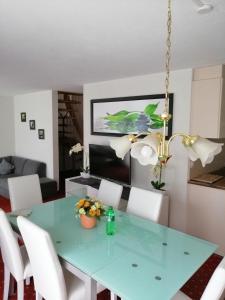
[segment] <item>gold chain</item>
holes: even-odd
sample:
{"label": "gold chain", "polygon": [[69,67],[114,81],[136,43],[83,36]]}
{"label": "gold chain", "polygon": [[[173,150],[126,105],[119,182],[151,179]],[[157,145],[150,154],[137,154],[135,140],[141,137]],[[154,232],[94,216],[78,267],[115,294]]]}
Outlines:
{"label": "gold chain", "polygon": [[166,62],[166,70],[165,89],[165,113],[168,113],[169,111],[169,89],[170,71],[170,62],[171,56],[170,52],[171,48],[171,29],[172,21],[171,4],[171,0],[168,0],[168,5],[167,24],[167,30],[166,49],[166,56],[165,54]]}

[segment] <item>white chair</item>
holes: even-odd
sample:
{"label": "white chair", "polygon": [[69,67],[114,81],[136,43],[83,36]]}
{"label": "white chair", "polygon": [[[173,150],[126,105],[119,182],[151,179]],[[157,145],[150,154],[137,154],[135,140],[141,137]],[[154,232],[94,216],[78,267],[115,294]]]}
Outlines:
{"label": "white chair", "polygon": [[33,205],[42,203],[42,197],[40,185],[39,177],[36,173],[32,175],[22,176],[10,178],[8,179],[9,191],[11,207],[12,211],[14,211],[24,209],[31,208]]}
{"label": "white chair", "polygon": [[[42,296],[46,300],[85,300],[85,286],[84,282],[68,271],[62,269],[60,263],[50,236],[47,231],[44,230],[27,219],[21,216],[20,215],[17,219],[18,226],[24,240],[30,260],[33,273],[35,290],[36,292],[36,300],[41,300]],[[105,288],[99,285],[98,292],[99,292]]]}
{"label": "white chair", "polygon": [[105,204],[105,205],[112,206],[117,209],[119,205],[122,193],[123,187],[120,185],[116,183],[103,179],[102,178],[100,185],[97,195],[97,198]]}
{"label": "white chair", "polygon": [[[34,283],[36,294],[36,299],[42,299],[42,297],[47,300],[54,300],[52,299],[62,300],[73,299],[73,295],[75,299],[84,299],[85,292],[84,283],[73,275],[73,280],[67,280],[74,287],[68,286],[67,288],[65,281],[64,274],[50,236],[47,232],[23,217],[19,216],[17,219],[18,226],[26,246],[30,260],[34,278]],[[66,275],[70,275],[68,271]]]}
{"label": "white chair", "polygon": [[24,300],[24,279],[30,278],[32,275],[31,269],[28,257],[26,250],[24,246],[19,247],[17,240],[9,223],[4,211],[0,208],[0,241],[2,257],[4,265],[4,285],[3,300],[7,300],[9,295],[10,274],[12,274],[15,279],[17,283],[17,300]]}
{"label": "white chair", "polygon": [[[206,287],[203,294],[200,299],[201,300],[219,300],[223,295],[225,288],[225,258],[223,258],[223,259],[220,263],[215,270]],[[191,299],[180,291],[171,299],[174,300],[191,300]]]}
{"label": "white chair", "polygon": [[144,218],[149,219],[154,222],[158,223],[159,221],[160,216],[162,208],[163,198],[163,194],[157,192],[151,191],[146,190],[134,187],[132,187],[130,191],[130,193],[127,208],[127,212]]}

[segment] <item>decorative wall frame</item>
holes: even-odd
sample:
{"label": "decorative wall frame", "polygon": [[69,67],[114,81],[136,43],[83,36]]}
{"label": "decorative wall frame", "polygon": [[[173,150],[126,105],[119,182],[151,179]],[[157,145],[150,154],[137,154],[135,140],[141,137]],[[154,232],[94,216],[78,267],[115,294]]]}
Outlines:
{"label": "decorative wall frame", "polygon": [[35,130],[36,129],[35,124],[35,120],[29,120],[30,131],[31,130]]}
{"label": "decorative wall frame", "polygon": [[45,139],[45,130],[43,129],[38,129],[38,135],[39,139]]}
{"label": "decorative wall frame", "polygon": [[21,122],[26,122],[26,112],[21,112],[20,114],[21,118]]}
{"label": "decorative wall frame", "polygon": [[[91,135],[118,136],[122,136],[126,134],[137,134],[143,132],[152,132],[156,131],[159,132],[163,127],[163,123],[160,119],[160,115],[164,109],[165,94],[158,94],[154,95],[149,95],[125,97],[102,99],[95,99],[91,100]],[[169,113],[173,115],[173,94],[169,94]],[[167,128],[167,139],[172,135],[172,120],[169,120]]]}

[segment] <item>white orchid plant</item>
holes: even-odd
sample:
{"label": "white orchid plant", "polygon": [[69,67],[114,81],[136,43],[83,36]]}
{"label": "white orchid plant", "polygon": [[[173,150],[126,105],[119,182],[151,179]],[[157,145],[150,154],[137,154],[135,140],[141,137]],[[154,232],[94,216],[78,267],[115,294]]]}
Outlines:
{"label": "white orchid plant", "polygon": [[80,143],[76,143],[78,144],[73,145],[70,150],[69,153],[70,157],[71,156],[73,152],[74,153],[76,154],[82,151],[83,151],[84,156],[83,165],[82,171],[86,173],[90,172],[89,171],[88,160],[88,155],[84,150],[84,145],[83,147]]}

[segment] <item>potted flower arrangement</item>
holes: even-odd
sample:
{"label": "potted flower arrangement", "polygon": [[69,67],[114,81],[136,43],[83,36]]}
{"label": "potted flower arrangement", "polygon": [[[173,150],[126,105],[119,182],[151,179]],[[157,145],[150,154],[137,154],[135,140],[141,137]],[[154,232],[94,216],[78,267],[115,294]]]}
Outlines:
{"label": "potted flower arrangement", "polygon": [[[84,178],[88,178],[90,177],[89,172],[88,159],[88,155],[85,151],[83,152],[84,156],[83,161],[83,165],[82,172],[80,172],[80,175]],[[71,148],[69,152],[70,157],[72,154],[73,153],[77,154],[78,153],[84,150],[84,148],[80,143],[78,143],[71,147]]]}
{"label": "potted flower arrangement", "polygon": [[87,229],[95,227],[97,218],[100,219],[100,217],[104,215],[105,211],[104,207],[100,201],[93,197],[88,197],[86,198],[82,198],[76,203],[75,210],[76,216],[77,214],[80,218],[82,227],[87,228]]}

